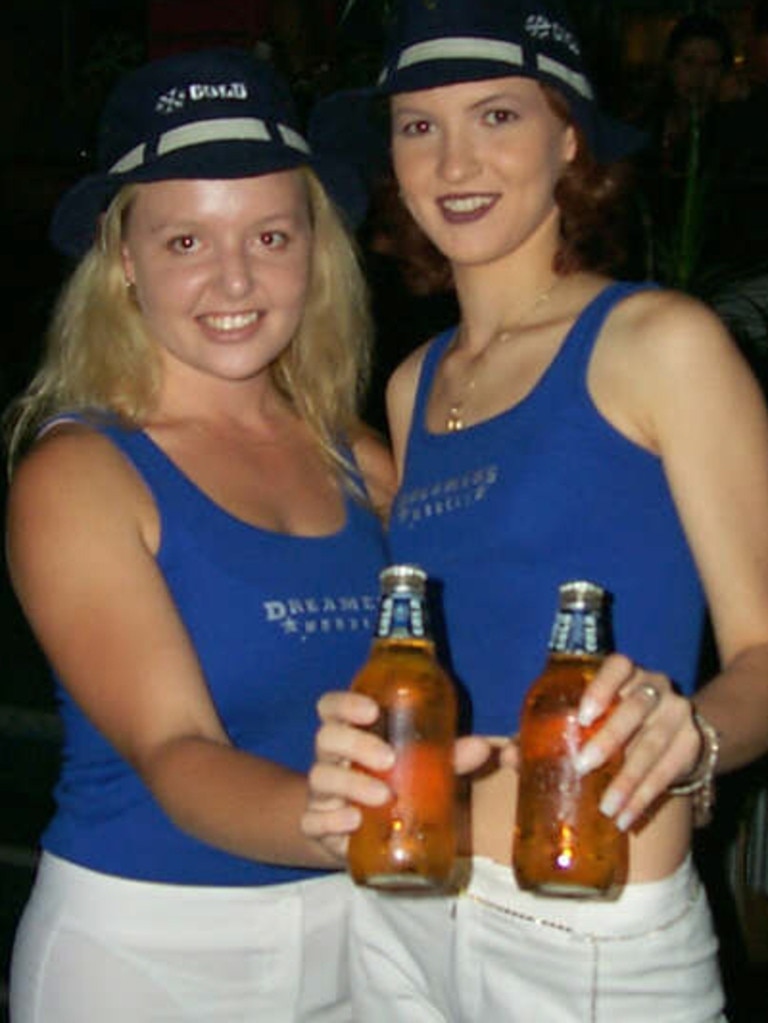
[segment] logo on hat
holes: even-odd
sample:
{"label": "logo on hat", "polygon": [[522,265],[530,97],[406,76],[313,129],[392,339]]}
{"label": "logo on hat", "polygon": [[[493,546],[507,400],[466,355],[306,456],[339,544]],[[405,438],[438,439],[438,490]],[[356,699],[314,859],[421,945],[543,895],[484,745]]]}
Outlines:
{"label": "logo on hat", "polygon": [[581,52],[580,46],[574,33],[561,24],[544,15],[531,15],[526,18],[525,28],[530,36],[539,40],[551,39],[555,42],[562,44],[576,56],[580,56]]}
{"label": "logo on hat", "polygon": [[186,89],[173,88],[166,93],[160,96],[156,104],[155,109],[157,113],[168,114],[183,109],[186,103]]}
{"label": "logo on hat", "polygon": [[244,100],[248,98],[248,88],[243,82],[230,82],[232,83],[213,84],[209,83],[201,84],[191,84],[189,88],[189,97],[191,101],[207,99],[229,99]]}
{"label": "logo on hat", "polygon": [[174,87],[159,97],[155,109],[158,114],[170,114],[184,109],[188,101],[193,102],[205,100],[248,100],[248,89],[246,84],[242,82],[218,83],[193,83],[186,87]]}

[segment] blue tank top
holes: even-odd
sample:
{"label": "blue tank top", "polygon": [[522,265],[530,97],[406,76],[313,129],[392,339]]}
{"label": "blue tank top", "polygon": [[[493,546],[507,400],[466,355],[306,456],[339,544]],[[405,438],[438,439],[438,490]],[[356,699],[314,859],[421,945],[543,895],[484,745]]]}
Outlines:
{"label": "blue tank top", "polygon": [[[156,559],[196,649],[218,713],[234,746],[303,772],[311,763],[317,722],[316,699],[327,690],[346,686],[367,655],[376,615],[379,570],[385,565],[385,541],[378,519],[353,498],[346,498],[346,524],[337,534],[320,538],[295,537],[256,528],[230,515],[199,490],[144,432],[99,426],[139,471],[155,498],[161,521],[161,545]],[[65,742],[54,816],[43,837],[43,846],[57,855],[96,870],[135,879],[201,885],[262,885],[296,880],[317,873],[233,856],[186,835],[170,821],[136,773],[84,716],[58,681],[57,694],[64,725]]]}
{"label": "blue tank top", "polygon": [[518,729],[518,714],[526,688],[543,668],[560,582],[588,578],[611,593],[615,647],[647,668],[666,672],[686,692],[694,686],[704,613],[702,589],[659,458],[626,438],[607,422],[593,404],[586,385],[588,364],[601,326],[613,305],[642,286],[615,282],[594,299],[573,326],[555,358],[530,394],[508,411],[457,433],[432,434],[425,427],[425,409],[437,366],[452,337],[450,330],[435,339],[424,357],[408,441],[403,479],[391,518],[390,543],[393,560],[419,562],[433,578],[440,594],[447,648],[443,651],[464,693],[468,727],[483,734],[512,734]]}

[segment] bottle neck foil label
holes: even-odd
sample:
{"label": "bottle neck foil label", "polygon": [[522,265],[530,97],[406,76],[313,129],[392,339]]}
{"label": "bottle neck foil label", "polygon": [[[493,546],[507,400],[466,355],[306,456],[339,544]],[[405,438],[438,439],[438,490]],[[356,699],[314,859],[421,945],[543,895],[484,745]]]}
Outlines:
{"label": "bottle neck foil label", "polygon": [[410,638],[423,639],[428,638],[428,628],[424,603],[420,597],[408,594],[387,595],[382,598],[376,634],[380,638]]}
{"label": "bottle neck foil label", "polygon": [[583,609],[559,610],[554,622],[549,645],[550,651],[558,653],[571,653],[589,655],[602,655],[608,650],[606,631],[601,616],[590,610]]}

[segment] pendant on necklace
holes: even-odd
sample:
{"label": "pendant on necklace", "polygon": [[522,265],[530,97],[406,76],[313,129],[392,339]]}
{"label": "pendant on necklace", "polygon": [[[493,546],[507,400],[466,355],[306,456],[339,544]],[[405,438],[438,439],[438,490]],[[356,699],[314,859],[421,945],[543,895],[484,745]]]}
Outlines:
{"label": "pendant on necklace", "polygon": [[466,403],[474,391],[475,385],[475,374],[467,382],[464,389],[464,393],[453,401],[449,406],[445,422],[445,428],[446,432],[457,432],[466,428],[467,424],[465,420],[463,411]]}
{"label": "pendant on necklace", "polygon": [[445,428],[447,432],[456,432],[464,429],[465,424],[461,414],[462,402],[458,402],[450,406],[446,417]]}
{"label": "pendant on necklace", "polygon": [[[513,327],[507,326],[503,328],[496,333],[480,356],[476,357],[474,371],[465,385],[464,392],[459,398],[449,405],[445,421],[445,431],[449,433],[462,431],[466,426],[462,411],[467,400],[474,389],[480,362],[491,346],[498,342],[505,343],[515,337],[515,330],[521,326],[541,305],[548,301],[562,279],[556,274],[550,284],[537,295],[525,313],[518,317],[517,321]],[[451,345],[458,343],[455,338]]]}

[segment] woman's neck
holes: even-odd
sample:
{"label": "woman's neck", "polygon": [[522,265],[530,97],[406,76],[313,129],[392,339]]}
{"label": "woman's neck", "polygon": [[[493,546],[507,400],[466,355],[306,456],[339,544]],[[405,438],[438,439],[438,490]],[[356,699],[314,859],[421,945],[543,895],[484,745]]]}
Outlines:
{"label": "woman's neck", "polygon": [[562,279],[555,271],[552,260],[497,264],[492,267],[461,267],[456,274],[456,287],[461,313],[461,327],[462,343],[468,350],[478,352],[484,349],[493,338],[505,331],[513,330],[538,314],[543,305],[559,291]]}
{"label": "woman's neck", "polygon": [[268,373],[244,381],[227,381],[192,373],[187,373],[165,374],[156,413],[153,417],[156,421],[194,421],[211,424],[240,424],[241,428],[269,433],[280,426],[287,418],[294,419],[295,415],[283,397],[277,392]]}
{"label": "woman's neck", "polygon": [[560,240],[560,218],[553,209],[552,215],[542,222],[537,230],[514,249],[494,261],[481,264],[453,264],[453,271],[457,296],[461,312],[462,342],[469,350],[479,352],[499,333],[522,322],[538,310],[540,296],[546,295],[558,280],[555,263]]}

